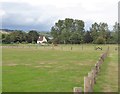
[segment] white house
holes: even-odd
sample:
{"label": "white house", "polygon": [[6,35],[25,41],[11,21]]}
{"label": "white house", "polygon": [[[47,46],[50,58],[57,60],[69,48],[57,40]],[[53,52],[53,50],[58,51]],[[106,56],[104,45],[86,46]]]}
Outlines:
{"label": "white house", "polygon": [[45,37],[46,36],[39,36],[38,41],[37,39],[37,44],[43,44],[48,41],[47,40]]}

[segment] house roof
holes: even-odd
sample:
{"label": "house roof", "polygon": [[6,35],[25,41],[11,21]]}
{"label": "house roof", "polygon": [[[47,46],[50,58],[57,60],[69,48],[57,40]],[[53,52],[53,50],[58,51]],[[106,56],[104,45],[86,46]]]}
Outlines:
{"label": "house roof", "polygon": [[43,36],[39,36],[38,40],[36,41],[43,41]]}

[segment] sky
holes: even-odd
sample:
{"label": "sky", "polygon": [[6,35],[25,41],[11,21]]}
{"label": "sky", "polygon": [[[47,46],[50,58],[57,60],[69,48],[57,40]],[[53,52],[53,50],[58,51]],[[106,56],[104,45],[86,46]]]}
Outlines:
{"label": "sky", "polygon": [[101,23],[99,22],[103,22],[108,23],[109,27],[111,30],[116,21],[118,21],[118,4],[119,0],[0,0],[0,27],[1,25],[3,29],[14,29],[12,30],[18,29],[26,31],[32,30],[43,31],[50,31],[51,27],[60,19],[64,20],[66,18],[70,18],[82,20],[85,22],[85,29],[88,30],[94,22]]}

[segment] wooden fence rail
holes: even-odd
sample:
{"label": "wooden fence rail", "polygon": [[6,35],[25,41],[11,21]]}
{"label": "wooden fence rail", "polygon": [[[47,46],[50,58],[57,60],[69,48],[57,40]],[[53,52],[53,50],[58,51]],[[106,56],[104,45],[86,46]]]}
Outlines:
{"label": "wooden fence rail", "polygon": [[[100,72],[101,66],[107,56],[109,51],[109,46],[107,50],[107,51],[101,55],[99,59],[95,65],[92,69],[88,74],[88,75],[84,77],[84,92],[83,90],[84,94],[87,94],[89,92],[93,92],[94,84],[96,84],[96,79],[99,72]],[[74,94],[82,94],[82,87],[76,87],[78,88],[74,87],[74,91],[73,89]]]}

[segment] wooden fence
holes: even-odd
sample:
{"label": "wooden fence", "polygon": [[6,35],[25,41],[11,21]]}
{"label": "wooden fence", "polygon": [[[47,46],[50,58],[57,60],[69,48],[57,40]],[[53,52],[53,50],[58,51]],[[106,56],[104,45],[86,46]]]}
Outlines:
{"label": "wooden fence", "polygon": [[[100,72],[101,66],[107,56],[109,51],[109,46],[107,50],[107,51],[101,55],[99,59],[95,65],[92,69],[88,74],[88,75],[84,77],[84,92],[83,90],[84,94],[87,94],[89,92],[93,92],[94,84],[96,84],[96,79],[99,72]],[[82,87],[74,87],[73,90],[74,94],[82,94]]]}

